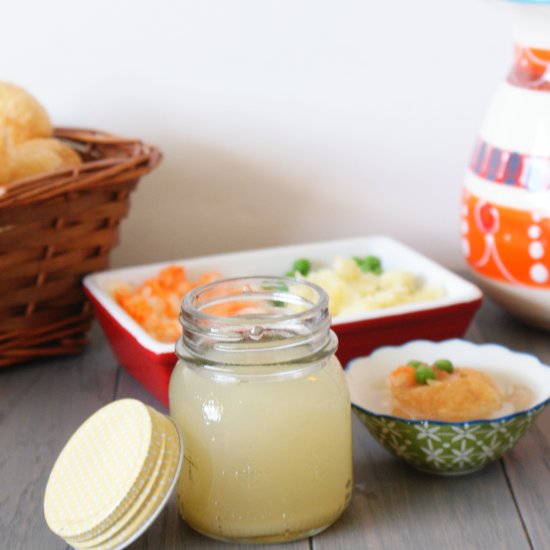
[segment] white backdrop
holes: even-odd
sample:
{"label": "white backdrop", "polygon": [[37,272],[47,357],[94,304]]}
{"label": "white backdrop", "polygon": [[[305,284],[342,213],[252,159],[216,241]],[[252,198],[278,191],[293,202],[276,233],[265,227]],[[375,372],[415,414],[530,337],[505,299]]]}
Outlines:
{"label": "white backdrop", "polygon": [[92,0],[21,0],[2,4],[0,78],[24,85],[46,105],[55,124],[98,128],[139,138],[158,145],[166,156],[160,168],[143,180],[133,197],[130,217],[123,222],[121,244],[112,255],[113,265],[126,265],[257,247],[372,234],[389,234],[450,267],[463,267],[459,235],[459,202],[462,178],[489,98],[511,62],[512,42],[509,24],[497,3],[480,0],[168,0]]}

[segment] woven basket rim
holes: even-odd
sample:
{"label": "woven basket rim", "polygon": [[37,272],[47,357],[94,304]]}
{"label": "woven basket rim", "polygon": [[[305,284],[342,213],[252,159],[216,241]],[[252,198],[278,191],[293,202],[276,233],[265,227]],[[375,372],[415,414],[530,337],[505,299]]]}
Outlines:
{"label": "woven basket rim", "polygon": [[136,172],[135,177],[138,178],[154,169],[159,163],[162,157],[160,150],[156,147],[145,143],[139,139],[125,137],[99,130],[92,129],[59,127],[54,129],[53,136],[61,140],[71,142],[79,148],[90,149],[94,146],[112,146],[118,148],[119,153],[116,158],[107,158],[83,162],[80,166],[65,168],[18,180],[6,186],[0,186],[0,208],[15,206],[48,199],[68,192],[75,191],[98,185],[102,181],[115,178],[129,172]]}

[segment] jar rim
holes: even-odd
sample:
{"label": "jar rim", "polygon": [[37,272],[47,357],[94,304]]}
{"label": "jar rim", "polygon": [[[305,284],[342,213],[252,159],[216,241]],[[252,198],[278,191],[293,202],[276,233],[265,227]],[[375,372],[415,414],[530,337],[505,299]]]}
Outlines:
{"label": "jar rim", "polygon": [[[222,285],[230,285],[239,283],[248,284],[263,282],[274,285],[270,288],[265,288],[266,292],[273,291],[278,291],[273,297],[282,298],[289,293],[289,286],[300,285],[315,293],[318,300],[314,303],[310,301],[310,306],[306,310],[277,316],[279,321],[297,319],[327,310],[329,298],[325,290],[318,285],[302,279],[284,276],[240,276],[220,279],[198,286],[187,292],[181,302],[181,313],[187,313],[200,320],[231,324],[250,324],[250,318],[235,316],[225,316],[204,312],[195,305],[200,296]],[[258,318],[262,318],[262,314],[258,314]],[[287,285],[285,289],[282,285]]]}
{"label": "jar rim", "polygon": [[197,359],[199,363],[204,360],[219,364],[238,364],[244,360],[266,365],[276,363],[288,363],[334,352],[338,342],[330,329],[329,300],[327,293],[318,285],[298,278],[270,276],[248,276],[223,279],[197,287],[188,293],[182,301],[180,320],[182,328],[182,334],[176,345],[176,353],[180,358]]}

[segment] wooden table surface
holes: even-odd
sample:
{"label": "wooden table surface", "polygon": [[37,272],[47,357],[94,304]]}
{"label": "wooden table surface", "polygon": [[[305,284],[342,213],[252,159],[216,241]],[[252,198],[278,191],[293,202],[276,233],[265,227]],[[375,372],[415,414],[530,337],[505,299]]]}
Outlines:
{"label": "wooden table surface", "polygon": [[[545,549],[550,549],[550,411],[549,407],[540,417],[532,429],[503,460],[491,464],[480,472],[461,477],[441,477],[420,473],[396,459],[377,444],[363,426],[354,417],[354,489],[351,504],[344,514],[331,528],[311,539],[285,544],[286,550],[387,549]],[[3,370],[0,374],[0,550],[31,550],[64,549],[68,546],[48,530],[43,515],[43,497],[48,476],[56,458],[69,437],[88,416],[113,399],[132,396],[163,410],[117,363],[100,330],[96,325],[86,352],[76,357],[47,360]],[[550,365],[550,334],[520,324],[487,299],[465,337],[470,340],[501,343],[513,349],[532,353]],[[248,545],[231,545],[211,540],[195,533],[180,520],[173,497],[152,527],[131,546],[131,550],[189,548],[205,549],[254,548]]]}

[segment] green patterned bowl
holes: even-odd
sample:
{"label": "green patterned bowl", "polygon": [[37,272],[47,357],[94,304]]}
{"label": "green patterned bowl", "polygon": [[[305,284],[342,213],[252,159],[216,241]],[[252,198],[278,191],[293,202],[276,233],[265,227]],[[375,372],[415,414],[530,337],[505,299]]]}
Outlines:
{"label": "green patterned bowl", "polygon": [[[550,400],[550,367],[542,364],[535,356],[511,351],[502,346],[493,344],[477,344],[458,339],[439,342],[413,341],[401,346],[380,348],[368,356],[355,359],[346,366],[346,375],[350,390],[353,410],[378,442],[395,455],[420,470],[441,475],[459,475],[477,471],[509,451],[531,426]],[[394,368],[412,359],[417,359],[431,363],[440,358],[450,358],[455,365],[483,370],[497,379],[518,382],[532,390],[535,396],[534,402],[529,409],[496,418],[473,420],[465,422],[444,422],[429,420],[410,420],[388,415],[388,406],[381,397],[385,392],[385,379]]]}

